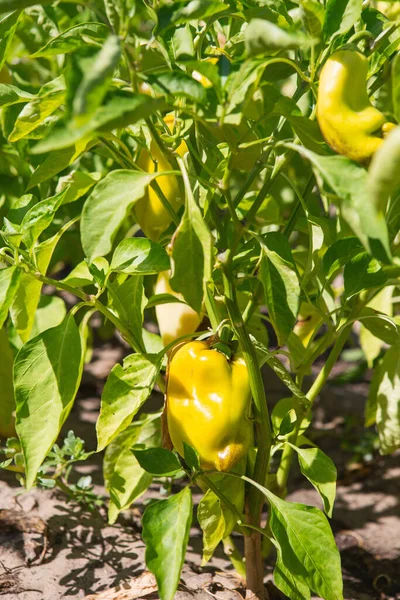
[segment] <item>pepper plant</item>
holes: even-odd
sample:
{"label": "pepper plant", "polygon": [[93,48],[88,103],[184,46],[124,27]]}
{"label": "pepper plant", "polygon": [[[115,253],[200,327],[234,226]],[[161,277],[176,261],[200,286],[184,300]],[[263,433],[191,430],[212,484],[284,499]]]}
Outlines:
{"label": "pepper plant", "polygon": [[[197,485],[204,493],[196,512],[203,533],[205,564],[221,542],[238,572],[245,577],[249,594],[263,599],[264,561],[275,548],[274,584],[292,600],[306,600],[311,592],[327,600],[343,598],[340,559],[328,521],[334,509],[336,469],[331,459],[307,437],[313,406],[352,332],[356,331],[374,375],[366,409],[366,426],[376,425],[383,455],[400,447],[400,336],[397,316],[400,258],[400,23],[389,19],[372,0],[0,0],[0,432],[8,441],[3,468],[17,470],[27,490],[43,481],[43,463],[51,467],[57,448],[51,451],[75,400],[85,361],[90,360],[93,314],[100,316],[102,334],[117,331],[131,350],[121,364],[114,365],[105,384],[96,426],[99,452],[104,450],[104,478],[109,493],[109,522],[114,522],[153,482],[163,481],[169,496],[149,504],[142,518],[147,566],[156,576],[161,600],[172,600],[178,585],[192,522],[192,488]],[[324,510],[287,501],[286,493],[292,463],[297,462],[303,475],[318,490]],[[273,407],[264,386],[272,370],[286,386],[285,396]],[[166,410],[150,413],[145,403],[155,387],[166,393]],[[207,366],[197,354],[173,367],[188,342],[207,353]],[[318,374],[310,388],[304,382],[314,365]],[[179,400],[193,408],[180,420]],[[161,338],[147,325],[157,317]],[[244,537],[244,557],[237,546],[238,533]],[[199,433],[202,412],[209,424]],[[46,481],[57,478],[46,466]]]}

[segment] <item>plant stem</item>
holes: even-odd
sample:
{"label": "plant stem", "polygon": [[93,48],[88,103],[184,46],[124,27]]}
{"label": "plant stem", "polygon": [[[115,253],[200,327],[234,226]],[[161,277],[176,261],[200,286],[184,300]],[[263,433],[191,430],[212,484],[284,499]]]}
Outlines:
{"label": "plant stem", "polygon": [[246,578],[246,569],[242,558],[231,536],[229,536],[223,539],[223,545],[225,554],[228,556],[233,566],[238,574],[244,579]]}
{"label": "plant stem", "polygon": [[[235,289],[232,282],[224,271],[223,275],[224,279],[225,302],[232,325],[239,342],[249,373],[250,386],[254,402],[254,414],[258,432],[257,438],[258,442],[257,453],[253,476],[254,480],[263,485],[265,484],[269,460],[272,437],[268,410],[263,382],[256,352],[245,327],[236,297]],[[265,596],[263,581],[263,567],[261,551],[261,539],[259,531],[253,531],[250,536],[245,538],[245,549],[247,580],[247,587],[254,597],[261,600]],[[254,486],[248,490],[246,501],[246,514],[248,522],[252,525],[259,527],[264,496]]]}

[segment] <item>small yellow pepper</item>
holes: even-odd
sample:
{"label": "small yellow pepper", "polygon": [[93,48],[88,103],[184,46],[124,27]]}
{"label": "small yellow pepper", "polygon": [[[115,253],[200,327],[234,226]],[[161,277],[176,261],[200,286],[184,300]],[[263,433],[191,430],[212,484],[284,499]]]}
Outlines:
{"label": "small yellow pepper", "polygon": [[247,453],[253,440],[250,416],[251,406],[251,394],[247,367],[242,356],[238,353],[230,361],[226,355],[211,347],[205,341],[195,341],[184,344],[176,351],[170,360],[166,394],[166,409],[169,434],[173,445],[179,454],[183,456],[184,450],[184,441],[198,452],[202,469],[216,469],[220,471],[230,471]]}
{"label": "small yellow pepper", "polygon": [[[157,241],[163,232],[168,228],[172,221],[171,216],[167,209],[165,208],[155,190],[149,186],[144,196],[135,205],[134,211],[137,221],[145,235],[153,241]],[[166,159],[156,142],[152,140],[150,146],[150,153],[146,148],[141,151],[138,161],[138,166],[148,173],[167,171],[173,170],[171,165]],[[182,200],[180,196],[178,183],[175,175],[167,175],[157,177],[157,182],[166,198],[176,212],[182,204]],[[184,141],[179,146],[176,151],[182,157],[187,151],[187,147]],[[169,114],[163,119],[167,125],[172,128],[174,120],[173,115]]]}
{"label": "small yellow pepper", "polygon": [[[168,303],[158,305],[155,307],[159,330],[165,347],[166,346],[181,336],[195,332],[202,320],[202,316],[185,303]],[[159,273],[154,290],[154,294],[171,294],[183,301],[183,297],[172,289],[169,282],[170,274],[167,270]]]}
{"label": "small yellow pepper", "polygon": [[343,49],[337,51],[328,59],[323,68],[320,75],[317,108],[317,117],[323,135],[328,144],[337,152],[361,163],[369,160],[383,142],[382,137],[392,129],[395,125],[386,121],[385,116],[370,103],[367,90],[368,59],[357,50],[349,49]]}

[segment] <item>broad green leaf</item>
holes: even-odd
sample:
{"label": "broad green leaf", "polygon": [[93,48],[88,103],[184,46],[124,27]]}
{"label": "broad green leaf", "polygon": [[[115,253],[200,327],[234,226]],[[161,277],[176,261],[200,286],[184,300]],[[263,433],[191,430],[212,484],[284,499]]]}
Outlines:
{"label": "broad green leaf", "polygon": [[[300,412],[301,408],[300,401],[296,396],[292,397],[281,398],[274,407],[271,413],[271,422],[276,435],[286,435],[282,431],[282,424],[289,413],[294,410],[295,414]],[[307,429],[311,422],[311,411],[307,411],[309,412],[304,416],[298,432],[301,436]]]}
{"label": "broad green leaf", "polygon": [[160,600],[173,600],[178,586],[181,572],[184,562],[192,518],[192,499],[190,487],[185,487],[182,491],[166,499],[151,504],[147,507],[142,520],[143,527],[142,538],[146,545],[146,564],[148,568],[155,576],[157,581]]}
{"label": "broad green leaf", "polygon": [[65,85],[63,75],[44,85],[39,92],[38,96],[26,104],[17,118],[15,122],[14,127],[11,133],[8,137],[8,142],[15,142],[27,136],[44,122],[46,118],[53,114],[60,106],[64,102],[65,96]]}
{"label": "broad green leaf", "polygon": [[[200,526],[203,532],[203,550],[202,565],[206,564],[212,557],[217,546],[223,539],[230,535],[237,522],[237,517],[219,498],[210,488],[200,501],[198,506],[197,513]],[[244,482],[239,479],[220,474],[211,476],[214,484],[229,500],[237,509],[240,515],[244,508]],[[244,465],[238,465],[234,472],[243,473],[244,469]]]}
{"label": "broad green leaf", "polygon": [[72,407],[81,377],[83,365],[83,355],[81,337],[73,315],[69,314],[59,326],[47,330],[38,336],[28,341],[19,351],[16,357],[14,367],[14,384],[16,403],[16,427],[24,455],[26,474],[26,486],[29,490],[34,484],[39,467],[59,435],[60,430]]}
{"label": "broad green leaf", "polygon": [[220,500],[213,491],[209,489],[201,499],[198,506],[197,513],[197,517],[201,528],[203,532],[203,550],[202,565],[205,565],[213,555],[215,550],[224,537],[226,524],[222,510]]}
{"label": "broad green leaf", "polygon": [[346,298],[350,298],[363,290],[381,286],[387,281],[387,276],[376,259],[371,258],[366,252],[362,252],[354,257],[345,265],[343,274],[344,278],[344,290]]}
{"label": "broad green leaf", "polygon": [[301,7],[302,13],[302,19],[306,29],[310,35],[317,38],[321,37],[325,14],[325,10],[323,5],[317,0],[300,0],[299,3]]}
{"label": "broad green leaf", "polygon": [[22,240],[28,250],[31,250],[41,234],[52,222],[56,212],[61,205],[63,203],[68,190],[64,190],[56,195],[41,201],[34,205],[25,214],[21,224]]}
{"label": "broad green leaf", "polygon": [[368,252],[382,262],[389,263],[391,259],[388,231],[384,216],[371,202],[367,202],[368,194],[368,175],[366,170],[358,164],[343,156],[320,156],[302,147],[293,145],[290,146],[306,158],[311,161],[320,189],[330,194],[334,193],[338,200],[341,214]]}
{"label": "broad green leaf", "polygon": [[119,318],[128,328],[136,341],[136,347],[143,347],[141,336],[143,321],[143,315],[146,304],[146,298],[144,293],[143,280],[143,276],[139,275],[130,276],[126,280],[124,275],[119,275],[116,280],[108,284],[107,291],[108,289],[109,306],[110,310],[119,317]]}
{"label": "broad green leaf", "polygon": [[53,38],[42,48],[33,54],[30,58],[36,58],[43,57],[48,58],[60,54],[65,54],[90,45],[98,46],[102,44],[108,35],[110,30],[105,24],[93,22],[78,24],[71,27],[62,32],[59,36]]}
{"label": "broad green leaf", "polygon": [[324,26],[324,33],[326,38],[330,39],[346,33],[352,28],[359,19],[361,15],[362,5],[362,0],[329,0],[326,4],[326,8]]}
{"label": "broad green leaf", "polygon": [[36,98],[34,95],[18,88],[16,86],[9,84],[0,83],[0,107],[5,108],[12,105],[20,103],[26,103]]}
{"label": "broad green leaf", "polygon": [[211,278],[212,262],[213,238],[203,218],[202,212],[194,198],[189,182],[185,181],[186,196],[185,203],[185,211],[181,221],[174,235],[172,247],[172,276],[170,280],[171,288],[182,295],[186,301],[197,313],[201,312],[207,282]]}
{"label": "broad green leaf", "polygon": [[301,32],[286,30],[267,20],[255,18],[251,21],[245,31],[245,43],[247,56],[250,57],[263,54],[268,55],[272,52],[308,47],[316,43],[316,40],[310,38]]}
{"label": "broad green leaf", "polygon": [[114,252],[111,263],[111,270],[118,272],[130,274],[141,274],[146,275],[153,274],[170,269],[170,260],[165,250],[161,245],[146,238],[129,238],[124,240],[119,244]]}
{"label": "broad green leaf", "polygon": [[382,454],[390,454],[400,447],[400,342],[389,348],[377,369],[371,384],[370,394],[373,394],[373,398],[369,398],[369,403],[376,404],[376,422],[379,436],[380,446],[380,450]]}
{"label": "broad green leaf", "polygon": [[[11,318],[21,340],[25,342],[29,339],[34,322],[36,309],[38,305],[43,284],[33,275],[29,273],[23,273],[20,278],[18,289],[11,306]],[[46,274],[49,265],[55,248],[62,235],[73,222],[69,222],[63,227],[52,237],[37,245],[34,250],[34,259],[39,273]]]}
{"label": "broad green leaf", "polygon": [[[86,261],[81,261],[62,281],[75,288],[84,287],[90,285],[94,285],[94,279],[89,270],[88,265]],[[92,264],[96,266],[99,270],[103,270],[106,274],[109,269],[109,265],[107,260],[102,257],[98,257],[93,260]]]}
{"label": "broad green leaf", "polygon": [[125,3],[123,0],[104,0],[104,6],[106,13],[108,19],[115,33],[118,34],[120,30],[121,19],[124,15]]}
{"label": "broad green leaf", "polygon": [[1,329],[8,315],[8,312],[17,290],[21,274],[21,271],[18,267],[12,266],[0,270],[0,329]]}
{"label": "broad green leaf", "polygon": [[114,239],[127,214],[138,200],[145,194],[146,188],[154,176],[142,172],[123,170],[109,172],[104,179],[97,184],[86,201],[82,212],[81,229],[82,246],[87,257],[92,261],[95,257],[107,255],[111,250]]}
{"label": "broad green leaf", "polygon": [[108,90],[112,77],[121,57],[121,47],[119,37],[112,35],[107,38],[101,49],[91,63],[87,71],[84,72],[82,80],[75,94],[73,102],[73,112],[81,119],[89,120],[94,111],[101,105]]}
{"label": "broad green leaf", "polygon": [[164,107],[164,101],[151,98],[149,96],[115,93],[110,99],[96,110],[90,119],[82,123],[80,118],[76,117],[69,121],[65,126],[55,127],[47,138],[37,144],[32,150],[32,154],[41,154],[68,147],[80,141],[87,141],[105,131],[110,131],[116,128],[125,127],[151,115],[157,110]]}
{"label": "broad green leaf", "polygon": [[264,289],[266,303],[270,317],[273,323],[281,345],[291,332],[296,321],[299,305],[300,287],[295,265],[288,240],[284,235],[278,232],[272,232],[258,238],[261,246],[262,256],[260,267],[260,276]]}
{"label": "broad green leaf", "polygon": [[64,301],[59,296],[53,296],[41,295],[36,312],[32,329],[30,336],[32,338],[37,336],[44,332],[45,330],[56,327],[61,324],[66,316],[67,309]]}
{"label": "broad green leaf", "polygon": [[28,190],[58,174],[74,162],[86,148],[86,142],[81,142],[74,145],[50,153],[39,165],[33,173],[29,182],[27,189]]}
{"label": "broad green leaf", "polygon": [[2,69],[7,58],[10,47],[17,27],[21,12],[20,10],[13,10],[15,11],[0,17],[0,70]]}
{"label": "broad green leaf", "polygon": [[204,102],[206,97],[206,91],[203,85],[197,81],[191,76],[181,71],[175,71],[152,76],[154,75],[149,76],[148,81],[151,86],[157,94],[166,95],[166,96],[171,95],[175,97],[184,97],[189,98],[197,102]]}
{"label": "broad green leaf", "polygon": [[172,22],[176,24],[182,23],[196,19],[205,19],[214,15],[224,12],[229,9],[229,5],[223,3],[216,0],[191,0],[187,3],[175,11],[172,18]]}
{"label": "broad green leaf", "polygon": [[68,204],[77,200],[87,193],[101,178],[101,173],[97,172],[87,173],[83,171],[72,171],[67,176],[59,178],[58,184],[56,190],[58,193],[68,187],[68,189],[62,203],[63,205]]}
{"label": "broad green leaf", "polygon": [[100,412],[96,427],[98,442],[98,452],[106,446],[122,431],[130,424],[133,418],[151,393],[160,370],[161,364],[155,357],[151,359],[139,354],[132,354],[124,360],[123,366],[118,364],[113,367],[107,379],[102,395]]}
{"label": "broad green leaf", "polygon": [[14,10],[21,10],[28,7],[39,4],[44,5],[51,4],[54,0],[0,0],[0,14]]}
{"label": "broad green leaf", "polygon": [[310,600],[310,590],[307,584],[303,582],[302,578],[295,576],[290,570],[286,568],[281,558],[278,546],[278,555],[274,569],[274,581],[279,590],[285,594],[291,600]]}
{"label": "broad green leaf", "polygon": [[154,448],[138,449],[134,447],[132,451],[142,468],[147,472],[153,475],[164,476],[170,476],[182,470],[182,468],[178,458],[174,453],[164,448]]}
{"label": "broad green leaf", "polygon": [[191,58],[195,58],[195,52],[192,34],[190,28],[189,23],[181,27],[177,27],[174,31],[171,40],[171,45],[175,60],[177,61],[186,59]]}
{"label": "broad green leaf", "polygon": [[397,121],[400,121],[400,52],[396,54],[396,55],[392,63],[392,98],[394,113]]}
{"label": "broad green leaf", "polygon": [[1,355],[0,365],[0,437],[11,437],[15,435],[15,420],[14,416],[15,410],[15,404],[13,384],[13,378],[12,374],[13,370],[14,354],[10,345],[6,329],[0,327],[0,357]]}
{"label": "broad green leaf", "polygon": [[244,476],[242,478],[251,483],[261,491],[269,501],[271,513],[269,524],[274,538],[275,538],[282,563],[302,589],[306,585],[319,596],[325,600],[343,600],[343,584],[340,563],[340,555],[335,543],[333,535],[326,517],[319,509],[302,504],[289,502],[281,499],[264,487]]}
{"label": "broad green leaf", "polygon": [[323,264],[325,275],[327,280],[330,280],[340,269],[344,265],[352,258],[358,254],[362,248],[361,242],[355,237],[349,237],[335,241],[327,250],[323,258]]}
{"label": "broad green leaf", "polygon": [[385,63],[387,64],[392,55],[398,51],[400,39],[400,32],[398,27],[394,26],[384,14],[371,6],[364,9],[362,13],[362,19],[366,27],[366,30],[372,33],[376,41],[375,51],[369,57],[369,71],[368,76],[369,78],[378,73],[378,72]]}
{"label": "broad green leaf", "polygon": [[391,344],[400,341],[399,337],[400,331],[396,324],[391,318],[393,311],[392,299],[394,288],[393,286],[386,286],[369,302],[367,306],[362,312],[360,316],[360,343],[368,362],[368,366],[372,368],[373,362],[380,352],[384,342]]}
{"label": "broad green leaf", "polygon": [[371,202],[379,213],[385,214],[389,198],[400,186],[400,174],[398,166],[400,159],[400,127],[393,129],[375,153],[368,170],[368,185],[369,197],[368,202]]}
{"label": "broad green leaf", "polygon": [[306,477],[319,493],[323,501],[325,513],[331,518],[336,494],[336,489],[337,471],[333,462],[323,451],[316,447],[308,448],[300,448],[292,444],[289,445],[297,452],[299,464],[302,474]]}
{"label": "broad green leaf", "polygon": [[105,484],[110,497],[108,515],[109,521],[112,525],[116,520],[120,511],[127,509],[132,503],[137,498],[147,489],[152,480],[152,475],[144,471],[131,451],[131,447],[136,444],[143,444],[146,448],[161,445],[161,418],[156,415],[147,415],[144,419],[132,423],[111,442],[107,447],[105,454],[103,466]]}

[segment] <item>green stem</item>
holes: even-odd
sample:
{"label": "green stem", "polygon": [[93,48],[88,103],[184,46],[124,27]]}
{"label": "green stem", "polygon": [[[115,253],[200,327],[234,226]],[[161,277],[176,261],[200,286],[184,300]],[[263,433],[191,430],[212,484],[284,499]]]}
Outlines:
{"label": "green stem", "polygon": [[234,568],[241,578],[246,579],[246,569],[242,557],[239,552],[231,536],[229,536],[223,539],[223,543],[224,551],[230,560]]}

